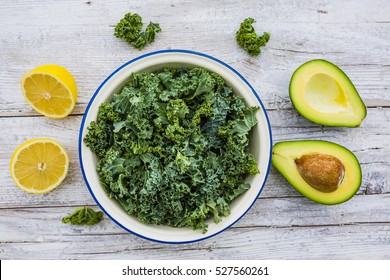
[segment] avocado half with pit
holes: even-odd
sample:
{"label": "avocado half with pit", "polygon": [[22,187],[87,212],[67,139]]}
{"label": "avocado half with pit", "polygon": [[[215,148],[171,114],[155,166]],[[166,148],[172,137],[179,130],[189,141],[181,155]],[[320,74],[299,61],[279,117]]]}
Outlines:
{"label": "avocado half with pit", "polygon": [[301,115],[311,121],[322,125],[333,126],[358,127],[367,114],[365,105],[351,81],[348,77],[339,67],[328,61],[319,59],[309,61],[300,66],[293,74],[289,85],[290,98],[294,106]]}
{"label": "avocado half with pit", "polygon": [[295,189],[308,198],[316,202],[323,204],[338,204],[346,201],[353,197],[359,189],[362,179],[362,173],[358,160],[352,152],[344,147],[331,142],[316,140],[304,140],[300,141],[288,141],[275,144],[273,148],[272,161],[273,166],[280,172]]}

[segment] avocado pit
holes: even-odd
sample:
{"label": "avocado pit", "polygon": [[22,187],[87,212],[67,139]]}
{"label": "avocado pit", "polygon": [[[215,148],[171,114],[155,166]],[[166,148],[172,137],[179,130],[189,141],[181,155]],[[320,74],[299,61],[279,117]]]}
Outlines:
{"label": "avocado pit", "polygon": [[341,161],[337,158],[331,155],[322,154],[318,153],[313,153],[304,155],[299,158],[295,159],[295,163],[300,174],[305,181],[311,186],[317,190],[322,192],[327,193],[333,192],[338,189],[343,180],[345,172],[345,168]]}

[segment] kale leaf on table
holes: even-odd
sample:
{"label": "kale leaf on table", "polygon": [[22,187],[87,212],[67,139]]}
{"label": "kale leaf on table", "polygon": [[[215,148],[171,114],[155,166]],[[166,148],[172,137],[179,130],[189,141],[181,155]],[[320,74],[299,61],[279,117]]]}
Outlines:
{"label": "kale leaf on table", "polygon": [[100,177],[100,181],[108,196],[118,201],[127,213],[136,216],[142,223],[183,227],[190,227],[207,232],[206,218],[213,217],[216,223],[230,214],[229,204],[237,197],[251,187],[245,180],[248,175],[258,173],[257,163],[253,155],[248,152],[249,134],[256,121],[255,114],[259,108],[246,106],[242,97],[233,94],[232,89],[226,85],[223,78],[202,68],[184,69],[167,68],[153,73],[133,73],[128,84],[114,98],[112,102],[101,104],[96,121],[90,123],[84,142],[98,157],[97,171]]}
{"label": "kale leaf on table", "polygon": [[270,39],[271,33],[265,32],[261,36],[257,34],[252,24],[256,21],[252,18],[246,18],[240,25],[239,29],[236,33],[236,39],[238,44],[247,51],[248,54],[252,56],[258,56],[261,52],[260,47],[265,46]]}
{"label": "kale leaf on table", "polygon": [[87,225],[91,226],[96,224],[101,221],[103,216],[103,212],[101,211],[96,211],[88,207],[84,206],[76,209],[74,212],[67,216],[63,217],[62,222],[63,223],[70,223],[73,225]]}
{"label": "kale leaf on table", "polygon": [[141,16],[135,13],[136,14],[127,13],[120,21],[115,28],[114,34],[116,37],[124,39],[128,43],[132,45],[138,49],[142,49],[148,44],[155,41],[156,33],[161,32],[160,24],[156,23],[150,22],[146,28],[145,31],[141,32],[143,25]]}

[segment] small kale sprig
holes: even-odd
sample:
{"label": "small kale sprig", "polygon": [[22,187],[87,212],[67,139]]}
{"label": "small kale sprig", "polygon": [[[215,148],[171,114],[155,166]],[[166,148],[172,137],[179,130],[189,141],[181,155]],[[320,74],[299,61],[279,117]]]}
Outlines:
{"label": "small kale sprig", "polygon": [[96,212],[90,208],[85,206],[77,208],[72,214],[71,214],[62,218],[62,223],[69,223],[69,222],[73,225],[87,225],[91,226],[96,224],[101,221],[103,216],[103,212],[101,211],[96,211]]}
{"label": "small kale sprig", "polygon": [[247,51],[248,54],[252,56],[257,56],[261,53],[260,48],[261,46],[265,46],[268,41],[269,41],[271,34],[265,31],[262,36],[258,35],[252,25],[256,21],[252,18],[246,18],[240,25],[240,27],[236,34],[236,39],[238,44]]}
{"label": "small kale sprig", "polygon": [[114,34],[116,37],[124,39],[128,43],[132,45],[138,49],[142,49],[148,44],[154,41],[156,34],[157,33],[161,32],[160,24],[156,23],[150,22],[146,28],[145,31],[141,32],[143,25],[141,16],[135,13],[136,14],[127,13],[121,21],[116,25]]}

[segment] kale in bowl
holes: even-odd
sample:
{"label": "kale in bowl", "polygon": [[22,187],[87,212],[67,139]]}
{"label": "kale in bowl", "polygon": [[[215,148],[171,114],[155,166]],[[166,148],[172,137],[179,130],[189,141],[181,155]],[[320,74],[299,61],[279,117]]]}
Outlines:
{"label": "kale in bowl", "polygon": [[98,157],[97,169],[102,186],[109,197],[116,199],[127,213],[136,217],[143,223],[179,227],[190,227],[207,232],[206,220],[210,217],[217,223],[230,214],[229,204],[238,196],[250,188],[250,184],[245,182],[247,175],[259,173],[255,158],[248,150],[250,131],[257,121],[255,115],[260,107],[246,105],[242,96],[234,95],[232,89],[226,85],[222,76],[199,67],[191,69],[179,68],[167,68],[152,72],[133,73],[129,83],[109,102],[102,103],[99,108],[97,120],[90,123],[84,142]]}

